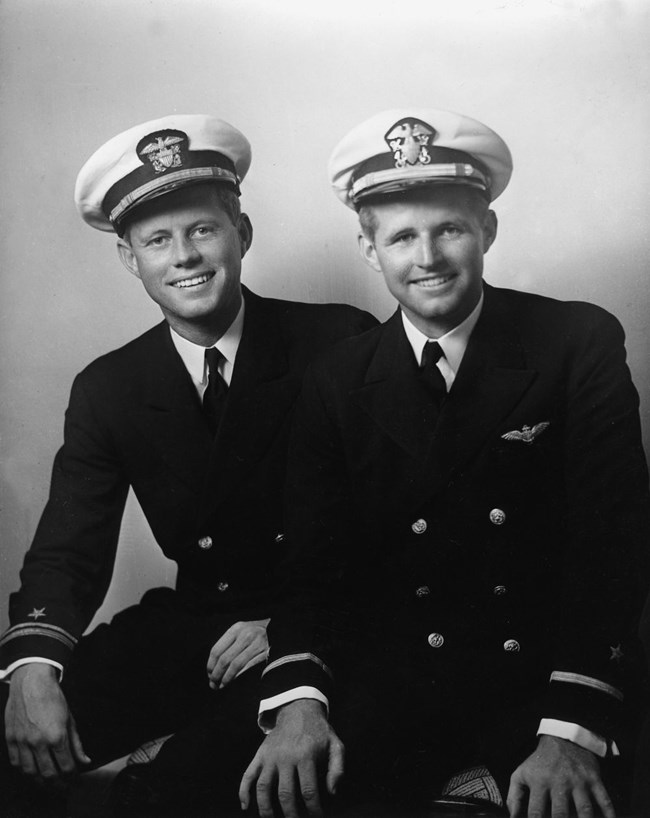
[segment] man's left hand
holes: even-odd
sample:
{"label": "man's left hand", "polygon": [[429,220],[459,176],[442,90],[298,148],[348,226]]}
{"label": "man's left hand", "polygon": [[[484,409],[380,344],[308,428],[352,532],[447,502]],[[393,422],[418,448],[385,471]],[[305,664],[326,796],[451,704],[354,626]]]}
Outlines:
{"label": "man's left hand", "polygon": [[601,778],[598,759],[593,753],[569,741],[551,736],[541,735],[536,750],[515,771],[511,777],[507,803],[511,818],[542,818],[547,815],[557,818],[568,818],[574,805],[577,815],[586,818],[599,814],[597,807],[605,818],[616,818],[613,805]]}
{"label": "man's left hand", "polygon": [[212,647],[208,660],[207,669],[210,687],[214,689],[224,687],[235,678],[249,668],[266,660],[268,653],[268,642],[266,629],[270,619],[234,623]]}

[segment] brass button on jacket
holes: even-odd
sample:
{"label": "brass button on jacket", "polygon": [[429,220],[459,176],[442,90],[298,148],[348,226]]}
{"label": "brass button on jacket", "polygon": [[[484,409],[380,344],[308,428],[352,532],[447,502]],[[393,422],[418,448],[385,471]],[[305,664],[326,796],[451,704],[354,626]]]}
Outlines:
{"label": "brass button on jacket", "polygon": [[426,520],[420,518],[414,522],[411,526],[412,531],[416,534],[422,534],[426,532],[428,526]]}
{"label": "brass button on jacket", "polygon": [[204,550],[209,550],[213,545],[213,539],[209,536],[199,538],[198,543],[199,547]]}

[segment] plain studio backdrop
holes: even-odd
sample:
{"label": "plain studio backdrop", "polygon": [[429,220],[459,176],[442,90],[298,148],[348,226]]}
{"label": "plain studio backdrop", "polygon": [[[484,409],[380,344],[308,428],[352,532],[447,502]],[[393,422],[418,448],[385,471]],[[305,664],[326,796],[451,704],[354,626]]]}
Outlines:
{"label": "plain studio backdrop", "polygon": [[[95,357],[132,339],[162,318],[138,281],[122,268],[115,250],[115,236],[90,229],[78,218],[71,195],[81,163],[104,141],[134,124],[172,113],[210,113],[231,122],[245,133],[253,145],[253,163],[241,197],[256,229],[252,248],[244,263],[243,281],[259,294],[306,301],[353,303],[385,319],[395,307],[379,276],[367,269],[356,253],[356,217],[330,193],[325,170],[330,150],[352,126],[383,109],[413,105],[457,110],[485,122],[502,135],[512,150],[515,168],[510,186],[495,205],[501,226],[497,242],[486,257],[486,279],[494,284],[598,303],[619,317],[626,331],[630,366],[640,393],[646,440],[650,434],[649,340],[646,328],[650,298],[649,162],[650,6],[643,0],[398,0],[295,2],[252,0],[0,0],[1,333],[0,391],[0,627],[7,626],[6,603],[47,496],[52,459],[62,440],[63,417],[73,376]],[[138,599],[150,585],[174,582],[174,566],[158,553],[135,499],[129,497],[113,584],[99,618]]]}

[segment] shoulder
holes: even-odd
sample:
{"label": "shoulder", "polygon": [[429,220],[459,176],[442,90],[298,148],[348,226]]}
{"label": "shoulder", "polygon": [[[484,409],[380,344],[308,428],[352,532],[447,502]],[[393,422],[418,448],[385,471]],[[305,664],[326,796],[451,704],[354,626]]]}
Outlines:
{"label": "shoulder", "polygon": [[624,338],[622,326],[616,317],[601,307],[588,302],[571,300],[565,301],[529,292],[486,286],[485,309],[499,316],[501,320],[517,330],[522,338],[547,336],[569,344],[596,337],[623,342]]}
{"label": "shoulder", "polygon": [[99,385],[103,384],[110,388],[119,383],[123,385],[126,381],[140,379],[144,371],[151,366],[151,361],[160,356],[162,350],[167,349],[171,350],[173,346],[167,323],[162,321],[133,340],[99,357],[86,366],[77,376],[75,382],[82,385],[87,384]]}
{"label": "shoulder", "polygon": [[272,317],[285,329],[296,334],[307,333],[328,336],[333,340],[360,333],[377,324],[377,320],[368,312],[347,304],[335,303],[310,303],[261,297],[248,292],[246,297],[247,303],[252,302],[256,307],[265,311],[268,316]]}

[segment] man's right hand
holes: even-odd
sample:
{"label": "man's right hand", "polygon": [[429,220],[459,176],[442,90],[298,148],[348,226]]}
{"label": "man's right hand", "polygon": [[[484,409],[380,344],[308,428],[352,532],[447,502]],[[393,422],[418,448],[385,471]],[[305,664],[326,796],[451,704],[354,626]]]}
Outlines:
{"label": "man's right hand", "polygon": [[298,818],[302,813],[301,804],[305,807],[308,815],[318,818],[322,815],[319,787],[320,771],[325,772],[325,781],[328,792],[333,795],[343,774],[344,762],[344,747],[327,721],[323,706],[320,702],[310,699],[301,699],[286,705],[278,710],[276,725],[263,742],[242,778],[239,793],[242,809],[248,809],[252,787],[255,790],[260,818],[274,818],[273,805],[276,795],[285,818]]}
{"label": "man's right hand", "polygon": [[72,716],[58,681],[56,669],[44,663],[31,663],[19,667],[11,675],[10,690],[5,713],[5,731],[10,763],[27,775],[37,780],[56,784],[64,777],[76,771],[78,764],[87,765],[91,760],[85,753]]}

